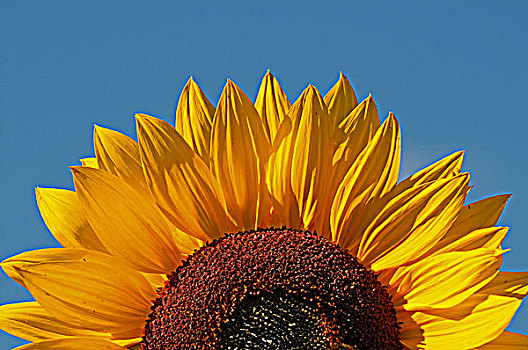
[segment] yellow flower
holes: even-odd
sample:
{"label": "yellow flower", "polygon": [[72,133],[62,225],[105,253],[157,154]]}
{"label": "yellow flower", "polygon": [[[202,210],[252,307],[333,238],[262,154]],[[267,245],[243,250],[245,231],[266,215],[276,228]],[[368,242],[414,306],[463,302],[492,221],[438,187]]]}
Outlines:
{"label": "yellow flower", "polygon": [[359,103],[349,82],[343,75],[324,98],[311,84],[292,106],[275,78],[268,71],[263,80],[255,104],[229,79],[216,109],[192,79],[184,87],[176,113],[176,128],[152,116],[137,115],[137,142],[121,133],[96,126],[94,133],[95,158],[83,159],[81,167],[72,167],[75,191],[49,188],[36,188],[37,202],[44,221],[63,248],[28,251],[2,261],[1,266],[10,277],[30,291],[36,301],[0,306],[0,329],[32,342],[18,349],[276,349],[293,348],[328,349],[527,349],[528,336],[504,331],[528,291],[528,272],[499,272],[504,250],[500,247],[508,228],[495,226],[509,196],[500,195],[469,204],[464,203],[470,187],[468,173],[461,173],[463,152],[454,153],[398,183],[401,146],[399,124],[392,113],[381,126],[372,96]]}

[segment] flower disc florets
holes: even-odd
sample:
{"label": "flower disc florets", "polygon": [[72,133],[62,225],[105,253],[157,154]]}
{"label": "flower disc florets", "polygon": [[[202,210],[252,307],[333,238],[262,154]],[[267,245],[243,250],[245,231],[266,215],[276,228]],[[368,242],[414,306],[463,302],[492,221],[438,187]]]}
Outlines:
{"label": "flower disc florets", "polygon": [[229,234],[202,247],[171,275],[152,308],[152,312],[146,324],[143,345],[144,349],[387,349],[401,349],[398,324],[390,296],[371,271],[362,266],[356,259],[338,246],[313,233],[284,229],[268,229]]}

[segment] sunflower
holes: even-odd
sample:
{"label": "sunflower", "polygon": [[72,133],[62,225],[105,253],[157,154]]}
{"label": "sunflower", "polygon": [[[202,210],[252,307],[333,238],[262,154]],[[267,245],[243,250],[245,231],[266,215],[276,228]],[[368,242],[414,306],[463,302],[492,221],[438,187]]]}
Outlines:
{"label": "sunflower", "polygon": [[505,250],[500,247],[508,228],[495,226],[509,196],[500,195],[469,204],[464,203],[469,190],[469,174],[461,172],[463,152],[455,152],[398,183],[401,144],[399,125],[392,112],[381,125],[372,95],[360,103],[344,75],[324,97],[310,84],[292,106],[273,74],[265,74],[255,104],[229,79],[215,108],[191,77],[183,91],[177,108],[175,128],[158,118],[137,114],[137,142],[122,134],[96,125],[94,133],[95,158],[82,159],[82,166],[71,167],[76,191],[48,188],[36,188],[37,203],[46,225],[62,247],[24,252],[0,263],[6,273],[31,293],[36,301],[3,305],[0,309],[0,329],[32,342],[16,349],[464,349],[527,349],[528,336],[504,331],[528,291],[528,272],[499,272]]}

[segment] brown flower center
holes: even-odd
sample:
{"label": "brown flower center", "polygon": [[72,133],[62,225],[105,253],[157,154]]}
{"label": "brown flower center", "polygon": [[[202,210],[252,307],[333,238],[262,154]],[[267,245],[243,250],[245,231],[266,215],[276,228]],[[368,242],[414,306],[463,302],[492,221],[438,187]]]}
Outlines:
{"label": "brown flower center", "polygon": [[229,234],[206,245],[196,252],[173,273],[155,301],[144,331],[143,349],[403,349],[399,339],[399,328],[390,296],[371,271],[362,266],[357,259],[322,237],[306,232],[284,229],[267,229]]}

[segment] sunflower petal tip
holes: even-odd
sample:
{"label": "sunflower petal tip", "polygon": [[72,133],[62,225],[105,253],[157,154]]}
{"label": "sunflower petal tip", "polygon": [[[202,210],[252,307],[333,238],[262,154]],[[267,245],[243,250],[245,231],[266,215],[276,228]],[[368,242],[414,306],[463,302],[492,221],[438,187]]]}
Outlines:
{"label": "sunflower petal tip", "polygon": [[389,125],[393,125],[399,128],[399,123],[397,118],[393,112],[391,111],[390,111],[388,116],[387,119]]}
{"label": "sunflower petal tip", "polygon": [[90,171],[87,169],[91,169],[91,168],[79,166],[71,166],[69,167],[71,172],[74,177],[74,178],[82,174],[83,174],[84,171]]}
{"label": "sunflower petal tip", "polygon": [[152,118],[152,117],[144,113],[140,112],[136,113],[134,115],[136,119],[145,119]]}
{"label": "sunflower petal tip", "polygon": [[188,80],[182,92],[182,95],[186,94],[184,93],[189,93],[189,90],[197,88],[198,85],[194,79],[192,75],[191,75]]}
{"label": "sunflower petal tip", "polygon": [[232,93],[240,89],[239,88],[230,78],[227,78],[226,84],[224,88],[224,92],[221,94],[227,93],[231,94]]}
{"label": "sunflower petal tip", "polygon": [[40,201],[43,195],[43,192],[40,187],[36,186],[34,190],[35,194],[35,195],[37,202]]}
{"label": "sunflower petal tip", "polygon": [[[458,178],[460,182],[465,183],[467,185],[468,185],[470,180],[470,176],[469,172],[465,172],[461,173],[457,176],[454,178]],[[468,191],[473,187],[472,185],[470,189],[468,186]]]}
{"label": "sunflower petal tip", "polygon": [[136,122],[138,127],[144,127],[148,121],[152,120],[154,118],[152,117],[142,113],[136,113],[135,116]]}
{"label": "sunflower petal tip", "polygon": [[313,94],[317,94],[318,92],[317,88],[312,84],[310,83],[307,87],[305,91],[307,92],[305,93]]}

